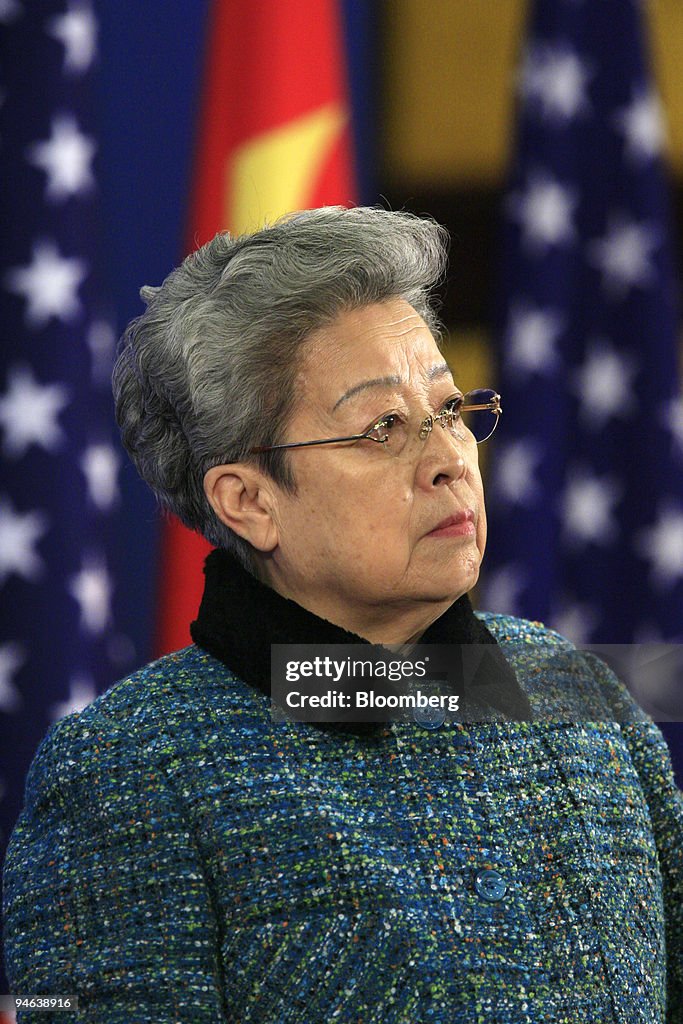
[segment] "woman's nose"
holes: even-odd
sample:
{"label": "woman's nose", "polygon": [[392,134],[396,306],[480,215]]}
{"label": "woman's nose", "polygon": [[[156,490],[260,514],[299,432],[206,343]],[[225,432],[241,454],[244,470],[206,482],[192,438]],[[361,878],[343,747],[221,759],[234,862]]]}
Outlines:
{"label": "woman's nose", "polygon": [[450,430],[444,429],[438,421],[433,423],[430,431],[422,442],[423,448],[421,462],[424,467],[429,487],[441,482],[448,482],[459,479],[466,473],[467,465],[463,452],[465,442],[458,439]]}

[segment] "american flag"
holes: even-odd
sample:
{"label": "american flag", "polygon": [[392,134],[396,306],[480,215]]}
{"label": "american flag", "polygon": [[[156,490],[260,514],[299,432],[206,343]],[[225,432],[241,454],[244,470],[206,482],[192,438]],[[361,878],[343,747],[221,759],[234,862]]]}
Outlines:
{"label": "american flag", "polygon": [[0,598],[2,605],[0,652],[0,817],[2,855],[22,803],[25,776],[36,747],[53,721],[93,700],[134,658],[129,641],[117,632],[113,609],[113,545],[121,456],[116,446],[109,378],[116,337],[100,259],[107,247],[98,226],[97,143],[93,96],[97,57],[97,20],[87,0],[58,0],[36,3],[0,0],[0,33],[2,52],[0,159],[2,165],[0,275],[0,318],[3,334],[0,377]]}
{"label": "american flag", "polygon": [[663,157],[665,137],[661,110],[648,67],[642,4],[628,0],[537,0],[530,6],[529,29],[519,73],[517,136],[504,210],[502,263],[498,315],[504,416],[494,442],[489,492],[490,536],[484,581],[486,606],[544,621],[577,642],[610,644],[683,640],[683,406],[679,386],[677,293]]}

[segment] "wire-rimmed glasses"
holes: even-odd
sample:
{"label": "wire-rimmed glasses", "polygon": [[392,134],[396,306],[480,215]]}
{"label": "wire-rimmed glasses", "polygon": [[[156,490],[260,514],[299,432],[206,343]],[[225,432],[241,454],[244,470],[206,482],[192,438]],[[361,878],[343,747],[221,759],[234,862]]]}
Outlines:
{"label": "wire-rimmed glasses", "polygon": [[381,444],[386,452],[393,456],[399,456],[406,450],[410,438],[426,440],[436,423],[460,441],[474,441],[477,445],[489,439],[496,428],[502,411],[501,396],[492,389],[482,388],[452,395],[442,405],[437,413],[428,415],[416,423],[402,413],[393,410],[385,413],[364,431],[354,435],[253,447],[250,451],[254,455],[276,450],[366,440]]}

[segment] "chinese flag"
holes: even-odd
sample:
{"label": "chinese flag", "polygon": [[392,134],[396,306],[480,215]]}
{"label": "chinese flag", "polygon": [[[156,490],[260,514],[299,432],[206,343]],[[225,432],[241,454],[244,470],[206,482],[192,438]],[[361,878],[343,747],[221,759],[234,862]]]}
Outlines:
{"label": "chinese flag", "polygon": [[[235,234],[253,230],[287,212],[330,204],[349,204],[355,199],[341,17],[336,0],[261,0],[257,3],[244,3],[239,0],[215,0],[209,15],[207,57],[187,235],[187,252],[209,240],[217,231],[226,229]],[[189,644],[189,623],[196,617],[203,586],[202,565],[210,546],[171,517],[163,527],[157,654],[161,654]]]}

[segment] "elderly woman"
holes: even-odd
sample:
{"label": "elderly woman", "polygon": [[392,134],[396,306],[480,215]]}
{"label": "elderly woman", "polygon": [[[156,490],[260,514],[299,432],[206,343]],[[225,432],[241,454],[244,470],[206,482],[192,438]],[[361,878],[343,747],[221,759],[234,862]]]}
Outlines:
{"label": "elderly woman", "polygon": [[[493,392],[463,395],[439,349],[430,292],[445,270],[445,231],[430,220],[377,209],[326,208],[301,214],[239,239],[221,233],[191,256],[159,288],[142,290],[148,309],[126,330],[114,376],[118,418],[130,457],[162,503],[217,546],[207,559],[205,591],[190,646],[145,667],[51,729],[35,757],[5,867],[7,967],[14,993],[78,995],[78,1011],[53,1018],[103,1023],[424,1024],[431,1021],[500,1024],[679,1024],[683,1019],[683,807],[662,736],[606,666],[537,623],[473,612],[468,595],[477,581],[486,540],[486,517],[477,446],[495,427],[500,406]],[[396,720],[364,726],[274,719],[269,698],[271,644],[380,644],[407,649],[415,643],[487,644],[495,681],[478,699],[491,713],[472,721]]]}

